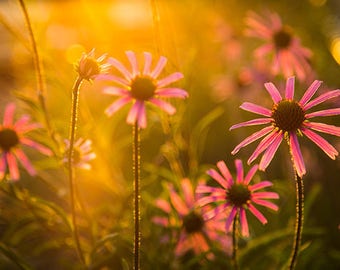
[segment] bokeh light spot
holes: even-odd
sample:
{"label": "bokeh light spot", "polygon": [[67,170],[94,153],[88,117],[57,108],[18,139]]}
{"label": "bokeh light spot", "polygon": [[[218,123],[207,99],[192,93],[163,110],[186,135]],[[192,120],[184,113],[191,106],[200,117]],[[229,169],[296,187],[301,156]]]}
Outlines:
{"label": "bokeh light spot", "polygon": [[330,48],[331,53],[333,57],[339,65],[340,63],[340,37],[336,37],[336,38],[332,40]]}

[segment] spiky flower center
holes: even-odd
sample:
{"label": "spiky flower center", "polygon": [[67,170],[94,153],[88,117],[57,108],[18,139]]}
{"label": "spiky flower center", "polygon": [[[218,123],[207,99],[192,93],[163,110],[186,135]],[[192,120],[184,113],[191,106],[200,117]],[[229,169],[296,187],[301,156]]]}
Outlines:
{"label": "spiky flower center", "polygon": [[247,186],[243,184],[233,184],[227,191],[227,197],[231,204],[240,207],[246,204],[248,204],[251,199],[251,193],[248,187],[249,186]]}
{"label": "spiky flower center", "polygon": [[278,103],[274,105],[272,111],[273,125],[281,130],[285,132],[295,131],[300,128],[301,128],[302,124],[305,119],[305,113],[303,109],[300,105],[300,104],[293,100],[283,100]]}
{"label": "spiky flower center", "polygon": [[19,142],[19,138],[15,130],[9,128],[5,128],[1,130],[0,131],[0,148],[4,151],[8,151],[12,148],[16,146]]}
{"label": "spiky flower center", "polygon": [[292,36],[291,32],[287,29],[285,28],[283,28],[275,33],[274,32],[273,39],[276,49],[283,49],[289,47],[289,44],[290,46],[292,40]]}
{"label": "spiky flower center", "polygon": [[78,67],[78,71],[79,75],[85,79],[89,80],[90,79],[94,76],[100,74],[100,67],[97,60],[92,57],[88,57],[82,60],[81,61]]}
{"label": "spiky flower center", "polygon": [[139,100],[147,100],[154,96],[155,90],[156,90],[156,86],[152,78],[148,77],[137,77],[132,81],[131,86],[131,93],[133,97]]}
{"label": "spiky flower center", "polygon": [[201,231],[204,225],[204,221],[201,215],[193,211],[183,217],[183,226],[185,230],[188,234]]}

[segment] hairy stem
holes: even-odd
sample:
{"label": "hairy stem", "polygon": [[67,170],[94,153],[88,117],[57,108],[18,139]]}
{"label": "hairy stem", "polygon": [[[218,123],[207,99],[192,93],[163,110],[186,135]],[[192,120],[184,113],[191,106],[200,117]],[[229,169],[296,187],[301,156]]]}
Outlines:
{"label": "hairy stem", "polygon": [[232,235],[233,246],[232,257],[232,262],[234,270],[238,270],[239,268],[237,255],[238,251],[238,241],[237,232],[238,216],[238,212],[235,217],[233,222]]}
{"label": "hairy stem", "polygon": [[299,249],[301,242],[303,228],[304,210],[304,186],[302,177],[298,176],[297,172],[296,174],[295,172],[296,190],[296,219],[295,228],[294,241],[291,255],[290,259],[289,268],[290,270],[295,269],[295,265],[296,266]]}
{"label": "hairy stem", "polygon": [[76,194],[75,177],[73,167],[73,162],[74,146],[76,129],[78,109],[78,102],[79,90],[82,82],[82,78],[78,77],[73,87],[72,92],[72,101],[71,118],[70,127],[69,144],[68,163],[69,181],[70,197],[72,217],[73,235],[75,242],[78,255],[82,263],[85,264],[84,256],[81,247],[79,234],[76,219]]}
{"label": "hairy stem", "polygon": [[33,59],[34,65],[36,72],[37,90],[37,94],[40,105],[43,112],[46,128],[49,134],[56,145],[58,145],[57,141],[54,136],[54,132],[52,130],[48,114],[47,112],[45,99],[44,95],[45,89],[45,85],[43,79],[43,69],[39,54],[38,52],[37,45],[33,31],[32,26],[30,19],[24,0],[18,0],[24,16],[26,22],[29,35],[31,43],[33,54]]}
{"label": "hairy stem", "polygon": [[140,240],[141,236],[140,231],[140,131],[137,122],[136,122],[133,129],[133,161],[134,183],[134,227],[135,225],[134,232],[134,270],[140,270]]}

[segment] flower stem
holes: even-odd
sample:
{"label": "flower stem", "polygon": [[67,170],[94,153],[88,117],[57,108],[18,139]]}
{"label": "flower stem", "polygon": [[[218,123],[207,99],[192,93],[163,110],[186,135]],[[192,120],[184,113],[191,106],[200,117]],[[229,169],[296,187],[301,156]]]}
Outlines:
{"label": "flower stem", "polygon": [[234,270],[238,270],[239,268],[237,256],[238,246],[237,230],[238,218],[238,213],[237,213],[234,219],[233,224],[232,235],[233,247],[232,258],[232,262]]}
{"label": "flower stem", "polygon": [[24,0],[18,0],[24,16],[27,26],[33,52],[33,58],[34,66],[36,71],[37,89],[37,94],[40,105],[42,109],[47,130],[48,131],[50,136],[55,144],[58,145],[56,138],[55,140],[54,132],[52,131],[50,122],[46,107],[45,99],[44,94],[45,91],[45,87],[43,79],[43,69],[39,54],[38,52],[37,45],[33,31],[32,26],[26,6]]}
{"label": "flower stem", "polygon": [[291,255],[290,259],[289,268],[291,270],[295,269],[295,265],[296,266],[299,249],[301,242],[303,228],[304,210],[304,186],[302,177],[301,177],[296,173],[295,172],[296,190],[296,221],[295,228],[294,241]]}
{"label": "flower stem", "polygon": [[140,131],[137,122],[136,122],[133,129],[133,160],[134,182],[134,227],[135,225],[134,232],[134,270],[140,270],[140,240],[141,236],[140,231]]}
{"label": "flower stem", "polygon": [[79,90],[82,82],[82,78],[78,77],[73,87],[72,92],[72,102],[71,117],[70,128],[69,143],[70,141],[69,150],[68,163],[69,181],[70,197],[72,217],[73,232],[73,236],[75,241],[77,252],[80,260],[85,266],[85,261],[83,253],[81,249],[80,240],[76,219],[76,194],[75,177],[73,167],[73,161],[74,147],[76,127],[78,110],[78,102]]}

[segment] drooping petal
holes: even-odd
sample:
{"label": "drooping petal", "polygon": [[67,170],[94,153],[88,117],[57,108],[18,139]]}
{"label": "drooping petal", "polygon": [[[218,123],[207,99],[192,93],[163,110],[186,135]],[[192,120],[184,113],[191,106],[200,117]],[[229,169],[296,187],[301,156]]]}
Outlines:
{"label": "drooping petal", "polygon": [[259,199],[252,199],[252,202],[257,204],[260,205],[264,206],[275,211],[279,210],[278,209],[278,206],[275,204],[269,201],[267,201]]}
{"label": "drooping petal", "polygon": [[158,80],[157,84],[157,88],[162,88],[166,86],[183,78],[184,77],[182,73],[178,72],[175,72],[166,77],[162,79]]}
{"label": "drooping petal", "polygon": [[138,125],[140,128],[146,128],[147,124],[146,113],[145,105],[143,101],[139,107],[139,110],[137,115],[137,119]]}
{"label": "drooping petal", "polygon": [[149,101],[153,104],[160,108],[166,112],[170,115],[172,115],[176,112],[176,108],[174,107],[169,103],[159,99],[154,98],[150,98]]}
{"label": "drooping petal", "polygon": [[14,103],[9,103],[5,108],[3,120],[3,126],[8,127],[13,125],[14,114],[16,106]]}
{"label": "drooping petal", "polygon": [[182,199],[174,189],[173,185],[169,185],[170,196],[171,202],[174,207],[179,214],[179,215],[184,216],[188,214],[189,213],[189,209],[187,205],[186,205]]}
{"label": "drooping petal", "polygon": [[5,174],[6,170],[6,158],[5,160],[6,154],[2,154],[4,155],[0,156],[0,180],[2,180]]}
{"label": "drooping petal", "polygon": [[126,79],[130,81],[133,77],[129,70],[119,61],[117,59],[110,57],[108,59],[108,63],[110,64],[122,73],[122,74]]}
{"label": "drooping petal", "polygon": [[133,99],[129,96],[127,96],[122,98],[121,98],[112,103],[105,111],[105,112],[109,117],[111,116],[121,108],[132,100]]}
{"label": "drooping petal", "polygon": [[267,220],[260,211],[255,208],[251,203],[250,205],[248,205],[249,210],[262,224],[266,224],[267,222]]}
{"label": "drooping petal", "polygon": [[163,199],[156,199],[155,204],[157,207],[164,211],[164,212],[169,214],[171,211],[171,207],[169,203],[167,203],[169,202]]}
{"label": "drooping petal", "polygon": [[340,108],[335,108],[331,109],[328,109],[314,112],[310,113],[309,113],[305,115],[306,119],[308,119],[319,116],[327,116],[340,115]]}
{"label": "drooping petal", "polygon": [[15,154],[20,162],[25,168],[30,175],[32,176],[36,175],[36,171],[31,163],[27,157],[21,149],[16,149]]}
{"label": "drooping petal", "polygon": [[248,102],[244,102],[240,107],[241,109],[252,112],[256,114],[267,116],[267,117],[271,117],[272,111],[268,109],[259,105]]}
{"label": "drooping petal", "polygon": [[129,124],[134,125],[138,119],[138,115],[141,106],[144,106],[143,101],[137,100],[136,100],[129,112],[127,116],[126,122]]}
{"label": "drooping petal", "polygon": [[161,56],[156,66],[152,72],[151,72],[150,76],[155,79],[157,78],[162,71],[165,66],[167,62],[167,58],[163,56]]}
{"label": "drooping petal", "polygon": [[48,156],[52,156],[53,154],[53,152],[48,148],[36,142],[31,140],[32,139],[25,138],[21,138],[20,141],[21,143],[29,146],[36,149],[37,150],[43,154]]}
{"label": "drooping petal", "polygon": [[267,124],[271,122],[273,120],[270,118],[257,118],[259,119],[255,119],[244,122],[239,123],[234,125],[229,128],[229,130],[232,130],[241,127],[257,125]]}
{"label": "drooping petal", "polygon": [[227,188],[233,184],[233,179],[231,174],[229,170],[224,161],[219,161],[217,164],[217,166],[222,174],[224,178],[227,181],[219,181],[220,184],[225,188]]}
{"label": "drooping petal", "polygon": [[309,102],[303,107],[305,111],[313,107],[330,99],[333,98],[340,96],[340,90],[338,89],[336,90],[330,91],[323,94]]}
{"label": "drooping petal", "polygon": [[204,213],[203,212],[203,216],[204,220],[211,220],[209,219],[213,218],[221,213],[228,207],[229,207],[229,204],[228,203],[224,203],[224,204],[219,205],[214,208],[211,210]]}
{"label": "drooping petal", "polygon": [[286,82],[286,87],[285,98],[291,100],[294,98],[294,91],[295,77],[289,77]]}
{"label": "drooping petal", "polygon": [[231,226],[236,215],[238,210],[238,208],[234,206],[230,212],[229,215],[226,220],[225,227],[227,232],[230,231]]}
{"label": "drooping petal", "polygon": [[243,165],[241,160],[240,159],[236,159],[235,162],[236,171],[237,183],[241,183],[243,182],[244,174]]}
{"label": "drooping petal", "polygon": [[300,100],[299,102],[303,107],[307,104],[306,103],[310,101],[310,100],[316,92],[322,83],[322,81],[315,80],[309,87],[306,91],[303,96]]}
{"label": "drooping petal", "polygon": [[264,136],[269,133],[269,132],[273,130],[273,127],[271,126],[267,126],[269,127],[266,127],[257,132],[254,133],[250,136],[245,139],[232,150],[231,154],[233,155],[237,153],[240,149],[246,146]]}
{"label": "drooping petal", "polygon": [[182,180],[181,183],[182,188],[185,201],[188,207],[193,207],[194,205],[195,200],[194,198],[194,194],[190,180],[187,178],[186,178]]}
{"label": "drooping petal", "polygon": [[298,136],[294,133],[296,132],[291,132],[289,136],[290,147],[293,161],[295,169],[298,175],[301,177],[306,173],[306,171],[304,161],[301,152],[297,137]]}
{"label": "drooping petal", "polygon": [[246,214],[245,209],[241,207],[240,210],[240,220],[241,230],[241,234],[245,237],[249,237],[249,230]]}
{"label": "drooping petal", "polygon": [[312,141],[328,155],[331,159],[335,160],[336,156],[338,155],[338,151],[327,141],[319,135],[312,131],[307,129],[302,129],[302,133]]}
{"label": "drooping petal", "polygon": [[248,172],[245,178],[244,177],[244,182],[242,182],[246,185],[248,185],[253,177],[257,171],[258,170],[258,166],[257,164],[253,166]]}
{"label": "drooping petal", "polygon": [[225,201],[226,197],[225,193],[220,195],[215,195],[205,196],[201,198],[199,198],[196,202],[197,205],[201,207],[202,207],[213,202]]}
{"label": "drooping petal", "polygon": [[259,164],[259,169],[263,171],[266,169],[273,158],[275,154],[283,139],[282,136],[277,136],[270,145],[265,151],[263,155]]}
{"label": "drooping petal", "polygon": [[96,76],[96,80],[111,81],[112,81],[119,84],[124,87],[127,88],[129,87],[129,81],[128,81],[124,78],[119,77],[111,74],[100,74]]}
{"label": "drooping petal", "polygon": [[18,180],[19,180],[20,176],[17,162],[16,161],[15,157],[11,152],[7,152],[5,153],[8,167],[10,175],[10,178],[15,181]]}
{"label": "drooping petal", "polygon": [[276,103],[280,102],[282,99],[282,97],[279,91],[273,83],[269,82],[270,83],[265,83],[264,85],[266,89],[269,93],[272,98],[272,100]]}
{"label": "drooping petal", "polygon": [[304,122],[304,126],[317,131],[333,135],[338,136],[340,136],[340,127],[326,124],[322,123],[308,122]]}
{"label": "drooping petal", "polygon": [[167,227],[169,225],[169,221],[166,217],[162,217],[156,216],[158,217],[152,217],[151,221],[155,224],[165,227]]}

